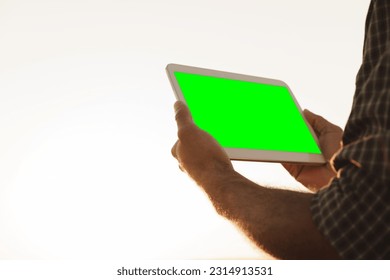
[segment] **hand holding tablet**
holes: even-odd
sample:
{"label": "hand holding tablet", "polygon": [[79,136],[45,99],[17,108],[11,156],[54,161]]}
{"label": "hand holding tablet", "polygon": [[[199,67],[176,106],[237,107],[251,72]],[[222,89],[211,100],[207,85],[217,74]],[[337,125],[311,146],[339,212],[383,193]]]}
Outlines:
{"label": "hand holding tablet", "polygon": [[210,133],[226,151],[230,159],[241,160],[306,163],[319,164],[325,163],[315,135],[306,121],[297,102],[286,84],[282,81],[205,69],[173,64],[169,64],[166,69],[177,99],[185,102],[189,108],[195,123],[202,129]]}

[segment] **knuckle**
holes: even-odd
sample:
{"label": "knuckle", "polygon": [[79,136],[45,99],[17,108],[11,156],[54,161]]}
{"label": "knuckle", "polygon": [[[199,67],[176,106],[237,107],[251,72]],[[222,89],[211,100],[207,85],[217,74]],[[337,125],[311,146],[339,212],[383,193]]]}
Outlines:
{"label": "knuckle", "polygon": [[176,112],[175,115],[176,122],[177,121],[179,121],[186,118],[187,116],[187,110],[186,112],[185,108],[181,107],[179,107]]}
{"label": "knuckle", "polygon": [[171,149],[171,153],[174,158],[177,158],[177,148],[178,142],[176,142]]}
{"label": "knuckle", "polygon": [[189,138],[194,135],[195,131],[194,126],[189,124],[188,124],[184,126],[183,126],[178,129],[178,138],[181,140],[185,140]]}

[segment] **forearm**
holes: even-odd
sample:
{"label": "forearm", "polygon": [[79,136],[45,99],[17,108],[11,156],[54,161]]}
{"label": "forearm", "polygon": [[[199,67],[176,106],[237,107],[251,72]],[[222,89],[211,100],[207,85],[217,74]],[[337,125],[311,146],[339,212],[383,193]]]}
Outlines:
{"label": "forearm", "polygon": [[338,258],[337,254],[316,228],[311,218],[310,206],[312,194],[296,192],[287,190],[275,189],[262,187],[252,182],[236,172],[232,171],[223,176],[219,176],[201,184],[201,186],[209,196],[219,214],[234,222],[237,226],[241,228],[248,237],[254,241],[257,246],[274,256],[278,258],[287,259],[303,259]]}

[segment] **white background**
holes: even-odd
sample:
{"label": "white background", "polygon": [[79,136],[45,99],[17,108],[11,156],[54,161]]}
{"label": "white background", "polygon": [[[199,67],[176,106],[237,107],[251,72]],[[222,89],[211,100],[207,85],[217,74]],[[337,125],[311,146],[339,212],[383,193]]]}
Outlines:
{"label": "white background", "polygon": [[[354,90],[354,81],[361,59],[365,17],[369,0],[324,1],[296,0],[206,0],[190,1],[168,0],[39,0],[0,0],[0,259],[140,259],[269,258],[264,253],[254,248],[234,226],[217,215],[201,190],[180,171],[169,150],[177,138],[173,110],[174,97],[164,70],[167,63],[178,63],[285,80],[289,85],[303,108],[308,108],[343,127],[348,117]],[[299,187],[278,164],[250,163],[235,163],[235,167],[247,177],[263,185]]]}

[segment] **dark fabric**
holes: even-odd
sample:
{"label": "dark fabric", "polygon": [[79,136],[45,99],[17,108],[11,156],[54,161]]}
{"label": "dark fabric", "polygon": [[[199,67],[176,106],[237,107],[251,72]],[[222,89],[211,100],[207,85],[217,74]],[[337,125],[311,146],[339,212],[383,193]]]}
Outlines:
{"label": "dark fabric", "polygon": [[353,102],[352,110],[343,135],[343,147],[334,160],[334,166],[338,172],[338,176],[330,183],[329,187],[322,190],[315,194],[312,203],[312,211],[313,219],[321,232],[325,235],[341,256],[347,259],[390,259],[390,112],[390,1],[384,0],[372,0],[370,6],[366,22],[363,61],[356,80],[356,90]]}

